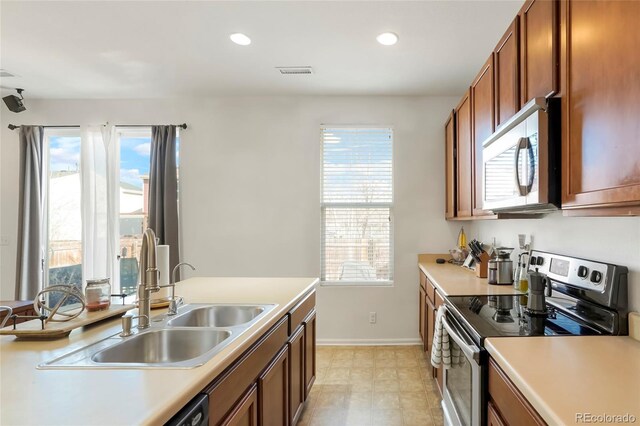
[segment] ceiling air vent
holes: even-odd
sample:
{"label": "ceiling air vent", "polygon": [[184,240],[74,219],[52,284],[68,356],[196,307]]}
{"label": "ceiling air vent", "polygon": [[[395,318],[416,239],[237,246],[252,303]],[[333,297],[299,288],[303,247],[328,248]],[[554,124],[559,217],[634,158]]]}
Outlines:
{"label": "ceiling air vent", "polygon": [[10,73],[7,71],[3,69],[0,69],[0,77],[15,77],[15,75]]}
{"label": "ceiling air vent", "polygon": [[308,66],[299,66],[295,67],[276,67],[276,68],[281,74],[286,75],[294,75],[313,74],[313,70],[312,67]]}

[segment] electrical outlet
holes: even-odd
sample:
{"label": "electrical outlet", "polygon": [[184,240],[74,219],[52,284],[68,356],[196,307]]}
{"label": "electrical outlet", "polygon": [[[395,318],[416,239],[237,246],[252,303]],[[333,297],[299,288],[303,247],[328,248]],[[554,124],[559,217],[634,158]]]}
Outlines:
{"label": "electrical outlet", "polygon": [[5,236],[0,236],[0,246],[8,246],[9,244],[9,238]]}
{"label": "electrical outlet", "polygon": [[369,323],[371,324],[375,324],[377,320],[377,316],[376,312],[370,312],[369,315]]}

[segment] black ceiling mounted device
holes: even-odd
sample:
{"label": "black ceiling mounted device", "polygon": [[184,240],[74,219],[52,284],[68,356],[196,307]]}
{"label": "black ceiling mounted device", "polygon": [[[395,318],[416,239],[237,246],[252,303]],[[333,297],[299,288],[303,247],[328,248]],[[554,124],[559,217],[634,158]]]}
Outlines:
{"label": "black ceiling mounted device", "polygon": [[25,106],[24,106],[22,93],[24,89],[17,88],[16,90],[19,96],[14,95],[10,95],[3,97],[3,100],[10,111],[17,113],[27,110]]}

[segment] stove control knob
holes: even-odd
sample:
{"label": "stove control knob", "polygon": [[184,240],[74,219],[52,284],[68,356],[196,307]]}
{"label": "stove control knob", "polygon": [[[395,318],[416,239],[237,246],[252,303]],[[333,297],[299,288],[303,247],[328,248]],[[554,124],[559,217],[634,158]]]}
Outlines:
{"label": "stove control knob", "polygon": [[539,266],[543,265],[544,261],[544,258],[542,256],[538,256],[536,260],[536,264]]}
{"label": "stove control knob", "polygon": [[530,259],[530,265],[535,266],[537,261],[537,257],[536,256],[532,256]]}
{"label": "stove control knob", "polygon": [[590,277],[591,282],[597,284],[601,283],[602,279],[602,273],[598,271],[594,270],[591,274]]}
{"label": "stove control knob", "polygon": [[589,270],[587,267],[583,266],[579,266],[577,273],[578,277],[583,278],[581,279],[586,279],[586,278],[588,274]]}

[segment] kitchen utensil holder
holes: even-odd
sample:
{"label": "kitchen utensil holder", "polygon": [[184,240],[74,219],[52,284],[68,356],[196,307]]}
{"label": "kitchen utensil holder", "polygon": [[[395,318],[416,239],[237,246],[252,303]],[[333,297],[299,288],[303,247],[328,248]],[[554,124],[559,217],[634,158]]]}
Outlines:
{"label": "kitchen utensil holder", "polygon": [[479,278],[487,278],[488,276],[488,262],[491,258],[488,253],[484,252],[483,252],[479,255],[480,259],[480,262],[476,262],[475,270],[476,272],[476,276]]}

